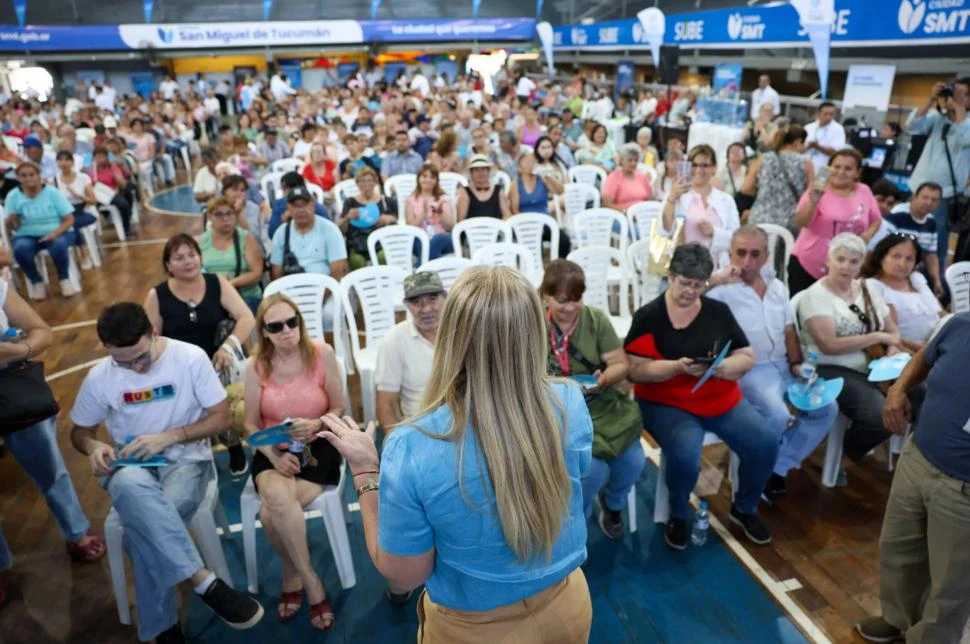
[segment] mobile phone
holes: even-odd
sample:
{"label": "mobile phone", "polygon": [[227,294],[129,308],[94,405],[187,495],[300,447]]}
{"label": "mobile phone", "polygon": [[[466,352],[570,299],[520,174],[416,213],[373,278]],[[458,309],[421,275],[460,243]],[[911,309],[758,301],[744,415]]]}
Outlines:
{"label": "mobile phone", "polygon": [[709,365],[714,363],[717,358],[716,356],[704,356],[700,357],[696,357],[692,358],[695,363]]}
{"label": "mobile phone", "polygon": [[823,190],[830,176],[830,168],[827,166],[822,166],[818,171],[816,175],[815,182],[815,187],[820,190]]}
{"label": "mobile phone", "polygon": [[690,161],[683,160],[678,162],[677,171],[678,178],[681,178],[688,182],[691,180],[692,165]]}

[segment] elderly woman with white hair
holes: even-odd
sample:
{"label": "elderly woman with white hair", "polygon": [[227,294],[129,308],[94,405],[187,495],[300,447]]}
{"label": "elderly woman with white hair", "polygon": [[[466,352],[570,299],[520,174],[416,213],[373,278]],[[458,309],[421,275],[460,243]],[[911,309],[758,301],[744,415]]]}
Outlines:
{"label": "elderly woman with white hair", "polygon": [[[826,275],[807,289],[797,303],[796,316],[801,324],[802,343],[808,346],[808,353],[817,354],[818,373],[826,379],[842,377],[845,385],[838,399],[840,410],[852,423],[845,436],[844,453],[856,463],[890,436],[883,422],[882,412],[885,396],[878,384],[867,380],[869,358],[865,350],[875,347],[884,348],[889,356],[899,352],[902,346],[899,330],[886,303],[877,291],[870,290],[859,276],[866,249],[865,240],[852,233],[841,233],[833,238],[829,244]],[[915,415],[924,393],[921,388],[910,393]]]}
{"label": "elderly woman with white hair", "polygon": [[660,156],[657,149],[652,143],[652,130],[646,126],[638,128],[636,135],[636,143],[640,152],[640,162],[651,167],[656,167],[660,160]]}
{"label": "elderly woman with white hair", "polygon": [[614,209],[624,212],[632,205],[650,200],[654,196],[650,178],[636,168],[640,161],[641,152],[640,147],[635,143],[627,143],[620,148],[618,168],[609,174],[602,187],[602,200],[605,207]]}

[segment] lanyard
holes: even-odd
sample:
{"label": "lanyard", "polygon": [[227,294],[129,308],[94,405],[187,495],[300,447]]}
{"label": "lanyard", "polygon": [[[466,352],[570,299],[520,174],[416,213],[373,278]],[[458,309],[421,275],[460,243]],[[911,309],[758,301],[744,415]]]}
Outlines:
{"label": "lanyard", "polygon": [[561,339],[561,346],[556,337],[555,330],[555,326],[551,319],[551,311],[547,310],[547,320],[549,324],[550,332],[550,342],[554,356],[563,375],[568,377],[570,373],[569,356],[569,336],[563,332]]}

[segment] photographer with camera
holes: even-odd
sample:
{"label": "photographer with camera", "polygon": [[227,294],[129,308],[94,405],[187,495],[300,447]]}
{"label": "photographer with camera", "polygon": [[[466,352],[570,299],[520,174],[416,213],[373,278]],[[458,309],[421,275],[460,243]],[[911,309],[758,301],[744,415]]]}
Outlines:
{"label": "photographer with camera", "polygon": [[[934,212],[938,234],[937,250],[941,271],[945,269],[948,257],[950,222],[950,216],[954,200],[966,185],[969,167],[966,150],[970,145],[970,123],[967,119],[967,110],[970,103],[970,78],[964,77],[950,83],[935,83],[931,96],[925,105],[911,114],[906,123],[906,129],[909,134],[927,134],[927,140],[919,159],[909,179],[911,190],[927,182],[933,182],[943,187],[941,205]],[[963,244],[958,245],[958,255]]]}

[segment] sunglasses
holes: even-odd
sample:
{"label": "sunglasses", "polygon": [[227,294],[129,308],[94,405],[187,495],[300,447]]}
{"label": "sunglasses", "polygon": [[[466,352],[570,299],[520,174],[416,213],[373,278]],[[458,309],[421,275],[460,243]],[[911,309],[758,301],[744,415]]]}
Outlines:
{"label": "sunglasses", "polygon": [[198,323],[198,317],[196,309],[198,305],[195,301],[190,299],[187,303],[189,310],[189,319],[191,323]]}
{"label": "sunglasses", "polygon": [[296,329],[299,325],[300,319],[298,315],[295,315],[283,321],[270,322],[264,323],[263,327],[269,334],[276,334],[281,332],[285,326],[291,329]]}
{"label": "sunglasses", "polygon": [[855,314],[856,314],[862,324],[868,328],[870,324],[870,319],[868,315],[862,310],[861,310],[857,304],[849,304],[849,310]]}

